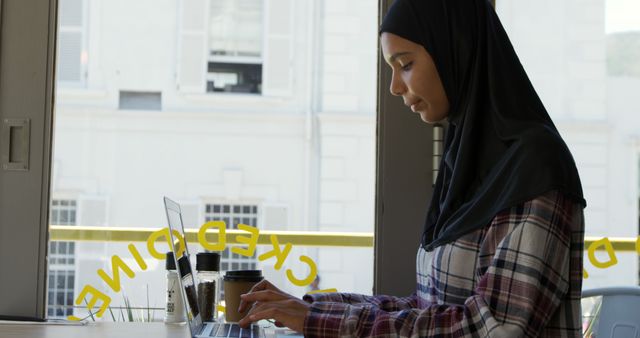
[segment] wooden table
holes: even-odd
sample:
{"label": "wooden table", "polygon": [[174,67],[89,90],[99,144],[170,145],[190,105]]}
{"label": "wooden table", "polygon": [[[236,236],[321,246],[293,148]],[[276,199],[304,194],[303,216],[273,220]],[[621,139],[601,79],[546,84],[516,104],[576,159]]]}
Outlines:
{"label": "wooden table", "polygon": [[0,324],[0,337],[5,338],[72,338],[76,337],[81,338],[124,338],[128,337],[145,338],[191,338],[187,325],[165,324],[161,322],[143,323],[131,323],[91,322],[83,326],[53,325],[39,324]]}

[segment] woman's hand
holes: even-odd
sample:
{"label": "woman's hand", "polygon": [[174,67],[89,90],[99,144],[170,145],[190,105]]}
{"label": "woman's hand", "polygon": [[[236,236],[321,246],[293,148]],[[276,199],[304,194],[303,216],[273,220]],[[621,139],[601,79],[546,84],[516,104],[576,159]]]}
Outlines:
{"label": "woman's hand", "polygon": [[304,327],[304,321],[309,308],[310,304],[280,290],[265,279],[254,286],[249,293],[241,295],[241,302],[238,311],[242,312],[252,304],[253,305],[248,313],[238,324],[242,327],[247,327],[253,322],[264,319],[274,319],[277,326],[286,326],[295,331],[302,332]]}
{"label": "woman's hand", "polygon": [[[251,294],[255,292],[262,291],[273,291],[273,292],[283,296],[283,297],[296,298],[282,291],[272,284],[268,280],[264,279],[252,287],[250,291],[245,295]],[[254,301],[245,301],[241,294],[241,299],[240,304],[238,308],[238,312],[242,312],[246,310]]]}

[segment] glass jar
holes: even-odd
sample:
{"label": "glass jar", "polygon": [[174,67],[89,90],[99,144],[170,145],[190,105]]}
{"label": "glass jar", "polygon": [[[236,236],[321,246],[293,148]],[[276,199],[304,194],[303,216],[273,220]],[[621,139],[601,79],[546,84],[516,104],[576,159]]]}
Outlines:
{"label": "glass jar", "polygon": [[220,287],[220,282],[221,278],[219,270],[220,264],[220,256],[218,253],[208,252],[205,252],[196,254],[196,265],[198,284],[198,299],[200,312],[202,321],[207,322],[213,321],[218,318],[218,313],[217,308],[219,303]]}
{"label": "glass jar", "polygon": [[192,273],[191,267],[189,261],[186,256],[182,256],[178,261],[180,268],[180,273],[184,290],[191,314],[190,318],[194,318],[198,316],[199,312],[196,290],[194,279]]}

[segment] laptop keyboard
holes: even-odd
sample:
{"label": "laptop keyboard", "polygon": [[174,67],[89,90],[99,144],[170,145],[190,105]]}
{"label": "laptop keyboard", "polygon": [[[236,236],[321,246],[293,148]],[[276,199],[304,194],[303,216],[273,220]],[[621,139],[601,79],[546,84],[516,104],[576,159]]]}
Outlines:
{"label": "laptop keyboard", "polygon": [[212,337],[247,338],[260,338],[260,327],[256,325],[252,325],[246,329],[241,328],[238,324],[234,323],[213,323],[214,327],[209,336]]}

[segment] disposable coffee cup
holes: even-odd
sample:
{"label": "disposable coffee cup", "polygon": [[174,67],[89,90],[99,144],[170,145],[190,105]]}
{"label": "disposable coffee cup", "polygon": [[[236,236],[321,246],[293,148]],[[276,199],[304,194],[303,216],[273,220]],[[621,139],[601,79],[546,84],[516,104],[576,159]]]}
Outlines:
{"label": "disposable coffee cup", "polygon": [[238,312],[238,308],[240,303],[240,295],[248,293],[254,285],[263,280],[263,278],[261,270],[236,270],[234,271],[227,271],[224,277],[225,318],[226,322],[238,322],[246,315],[249,310],[249,308],[242,312]]}

